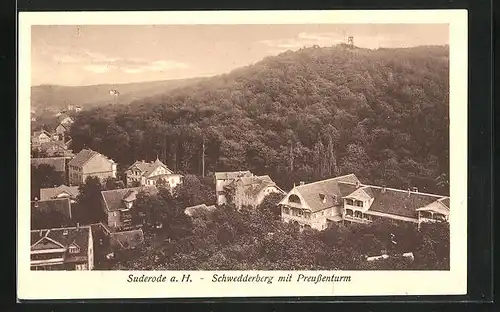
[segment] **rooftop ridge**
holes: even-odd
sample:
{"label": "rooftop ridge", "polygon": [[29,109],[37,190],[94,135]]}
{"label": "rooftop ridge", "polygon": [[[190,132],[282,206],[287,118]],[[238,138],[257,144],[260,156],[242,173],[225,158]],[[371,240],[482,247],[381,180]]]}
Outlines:
{"label": "rooftop ridge", "polygon": [[[47,233],[51,231],[68,230],[75,229],[76,231],[77,227],[75,226],[71,227],[64,227],[50,228],[46,229],[30,230],[30,232],[34,232],[47,231]],[[91,229],[90,225],[81,225],[77,228],[80,229],[84,228],[87,229]]]}
{"label": "rooftop ridge", "polygon": [[[446,198],[449,198],[449,196],[446,196],[435,194],[420,192],[411,191],[400,189],[385,187],[387,191],[388,190],[397,191],[401,192],[405,192],[405,193],[409,192],[412,194],[424,195],[429,196],[436,197],[440,199],[438,200],[442,200]],[[360,184],[360,188],[363,187],[371,187],[379,189],[384,188],[381,186],[372,185],[366,184]],[[343,182],[341,183],[345,183],[347,182]],[[351,184],[353,183],[348,183]]]}
{"label": "rooftop ridge", "polygon": [[[350,174],[339,176],[336,177],[323,180],[316,181],[301,185],[294,186],[296,187],[294,188],[299,188],[304,186],[308,186],[314,184],[323,182],[328,181],[336,180],[341,178],[351,176],[356,176],[352,173]],[[345,182],[341,182],[344,183],[354,184],[353,185],[356,183]]]}

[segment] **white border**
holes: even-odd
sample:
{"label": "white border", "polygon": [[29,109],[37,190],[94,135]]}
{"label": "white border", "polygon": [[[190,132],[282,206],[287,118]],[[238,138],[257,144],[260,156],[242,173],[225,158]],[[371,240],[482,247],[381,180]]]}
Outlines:
{"label": "white border", "polygon": [[[19,12],[19,58],[18,165],[18,299],[87,299],[110,298],[239,297],[296,296],[406,295],[423,295],[466,294],[467,250],[467,85],[467,10],[401,10],[395,11],[218,11],[192,12]],[[156,274],[162,273],[166,276],[191,274],[192,283],[126,283],[127,275],[133,272],[120,271],[60,272],[29,271],[30,187],[30,150],[30,51],[31,25],[140,25],[163,24],[310,24],[330,23],[334,24],[379,23],[449,23],[450,58],[450,187],[452,212],[450,219],[451,240],[450,271],[400,271],[376,271],[310,272],[311,276],[320,273],[352,276],[352,281],[347,283],[288,283],[212,283],[211,278],[215,271],[169,272],[150,272]],[[285,271],[269,271],[270,276],[287,275]],[[260,270],[259,275],[267,274]],[[135,272],[140,275],[148,272]]]}

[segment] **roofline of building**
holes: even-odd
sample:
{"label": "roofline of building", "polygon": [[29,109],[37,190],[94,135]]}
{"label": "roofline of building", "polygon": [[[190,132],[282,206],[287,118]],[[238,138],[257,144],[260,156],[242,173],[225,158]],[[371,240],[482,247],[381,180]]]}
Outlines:
{"label": "roofline of building", "polygon": [[[356,174],[349,174],[336,177],[323,180],[316,181],[308,183],[301,185],[297,185],[293,188],[299,188],[304,186],[308,186],[314,184],[328,181],[337,180],[341,178],[353,175],[357,178],[355,175]],[[343,183],[354,184],[356,183],[344,182],[342,180],[342,182]],[[341,181],[338,181],[340,183]]]}

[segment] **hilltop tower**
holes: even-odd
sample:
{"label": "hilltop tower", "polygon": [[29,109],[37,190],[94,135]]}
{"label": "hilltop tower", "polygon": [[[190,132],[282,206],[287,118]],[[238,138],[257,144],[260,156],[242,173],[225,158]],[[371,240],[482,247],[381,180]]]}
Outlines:
{"label": "hilltop tower", "polygon": [[351,48],[355,47],[354,46],[354,38],[353,36],[349,36],[348,39],[348,46]]}

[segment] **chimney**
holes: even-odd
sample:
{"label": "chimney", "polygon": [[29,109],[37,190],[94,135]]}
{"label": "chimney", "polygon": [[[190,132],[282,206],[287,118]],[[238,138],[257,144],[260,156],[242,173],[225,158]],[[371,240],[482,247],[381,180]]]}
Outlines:
{"label": "chimney", "polygon": [[40,237],[44,236],[43,235],[43,231],[41,229],[39,232]]}
{"label": "chimney", "polygon": [[304,185],[306,183],[304,181],[300,181],[299,185]]}
{"label": "chimney", "polygon": [[80,227],[79,226],[79,222],[77,222],[76,228],[78,231]]}
{"label": "chimney", "polygon": [[381,193],[385,193],[386,189],[386,187],[387,186],[383,185],[381,191]]}
{"label": "chimney", "polygon": [[418,188],[417,187],[413,187],[412,190],[413,192],[418,193]]}
{"label": "chimney", "polygon": [[408,188],[407,191],[408,196],[410,196],[411,192],[410,188]]}
{"label": "chimney", "polygon": [[356,181],[356,188],[359,188],[360,186],[360,182],[358,181]]}

